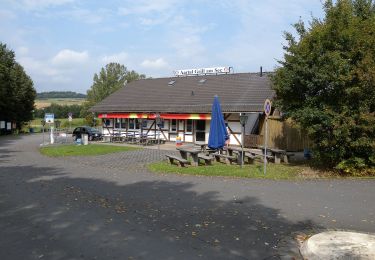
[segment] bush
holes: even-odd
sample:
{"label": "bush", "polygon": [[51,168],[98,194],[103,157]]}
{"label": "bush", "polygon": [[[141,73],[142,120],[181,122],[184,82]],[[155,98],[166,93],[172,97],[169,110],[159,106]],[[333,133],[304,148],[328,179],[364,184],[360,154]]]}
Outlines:
{"label": "bush", "polygon": [[372,170],[375,166],[375,59],[375,4],[371,1],[356,0],[350,1],[346,0],[328,1],[324,3],[325,13],[324,20],[314,19],[307,29],[302,21],[294,25],[298,35],[298,40],[292,33],[286,33],[287,46],[284,47],[285,51],[284,60],[280,61],[281,67],[277,69],[272,79],[277,98],[275,103],[281,110],[307,130],[314,145],[314,154],[324,166],[338,169],[349,174],[356,174]]}

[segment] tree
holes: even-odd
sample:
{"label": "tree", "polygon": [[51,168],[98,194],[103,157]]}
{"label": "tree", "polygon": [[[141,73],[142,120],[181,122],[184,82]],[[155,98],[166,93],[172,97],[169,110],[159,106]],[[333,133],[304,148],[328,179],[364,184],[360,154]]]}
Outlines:
{"label": "tree", "polygon": [[32,112],[34,108],[34,104],[36,93],[31,79],[25,72],[22,66],[16,62],[14,52],[8,49],[5,44],[0,43],[0,116],[1,114],[0,120],[17,123],[17,127],[20,128],[22,123],[32,119]]}
{"label": "tree", "polygon": [[105,66],[106,67],[101,69],[99,75],[95,73],[93,80],[93,84],[87,92],[87,98],[81,113],[81,117],[86,117],[88,112],[87,112],[89,108],[101,101],[108,96],[123,87],[128,83],[132,81],[145,78],[145,74],[139,74],[134,71],[128,71],[125,66],[117,63],[110,63]]}
{"label": "tree", "polygon": [[286,42],[284,60],[280,61],[281,66],[277,68],[273,77],[273,84],[277,96],[276,103],[285,114],[307,129],[310,136],[314,143],[314,148],[317,158],[327,166],[334,167],[350,173],[356,173],[367,170],[374,172],[375,160],[375,3],[371,0],[337,0],[335,4],[331,1],[326,1],[324,5],[325,13],[325,18],[321,20],[314,18],[307,29],[302,20],[294,25],[299,38],[297,39],[290,33],[285,33]]}
{"label": "tree", "polygon": [[73,118],[81,116],[80,115],[80,114],[82,107],[83,106],[75,104],[71,105],[61,105],[54,103],[53,102],[50,106],[38,109],[36,109],[34,113],[36,118],[44,118],[46,112],[47,113],[53,113],[55,117],[59,119],[68,118],[68,113],[72,113]]}

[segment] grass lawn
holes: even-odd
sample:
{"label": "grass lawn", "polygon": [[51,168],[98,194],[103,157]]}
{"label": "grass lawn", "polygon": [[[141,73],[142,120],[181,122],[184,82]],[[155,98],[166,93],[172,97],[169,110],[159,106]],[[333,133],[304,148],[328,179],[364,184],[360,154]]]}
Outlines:
{"label": "grass lawn", "polygon": [[105,145],[95,144],[90,144],[88,145],[67,145],[49,146],[40,148],[40,152],[44,155],[52,157],[73,156],[87,156],[100,155],[118,152],[131,151],[137,150],[141,148],[122,146]]}
{"label": "grass lawn", "polygon": [[260,164],[245,165],[243,169],[237,165],[228,165],[221,163],[215,163],[211,166],[185,167],[179,167],[176,165],[172,165],[165,161],[153,163],[148,165],[149,170],[154,172],[161,173],[184,174],[191,175],[214,176],[237,177],[249,178],[272,179],[295,179],[299,178],[299,174],[304,170],[301,166],[297,166],[290,164],[268,164],[267,167],[267,173],[268,174],[264,175],[263,170],[263,164],[259,163]]}

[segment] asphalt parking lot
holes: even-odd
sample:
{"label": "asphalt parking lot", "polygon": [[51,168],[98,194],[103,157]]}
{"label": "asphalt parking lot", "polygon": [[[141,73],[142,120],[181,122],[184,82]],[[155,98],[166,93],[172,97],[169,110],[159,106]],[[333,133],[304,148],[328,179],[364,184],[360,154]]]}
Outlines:
{"label": "asphalt parking lot", "polygon": [[2,232],[0,239],[0,259],[280,259],[284,254],[280,250],[280,241],[299,231],[333,229],[375,232],[375,199],[374,180],[330,180],[284,181],[198,177],[156,174],[148,172],[145,165],[160,158],[158,151],[151,149],[85,158],[49,158],[39,154],[38,148],[42,140],[40,134],[0,138],[0,228]]}

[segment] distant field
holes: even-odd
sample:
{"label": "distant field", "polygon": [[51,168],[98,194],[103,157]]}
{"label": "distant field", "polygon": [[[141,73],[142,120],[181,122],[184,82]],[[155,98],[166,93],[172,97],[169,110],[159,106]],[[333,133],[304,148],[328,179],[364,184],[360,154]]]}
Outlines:
{"label": "distant field", "polygon": [[50,106],[53,103],[60,105],[80,105],[86,100],[82,98],[51,98],[49,99],[36,99],[35,101],[35,105],[37,109],[38,109]]}

